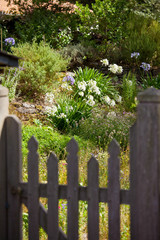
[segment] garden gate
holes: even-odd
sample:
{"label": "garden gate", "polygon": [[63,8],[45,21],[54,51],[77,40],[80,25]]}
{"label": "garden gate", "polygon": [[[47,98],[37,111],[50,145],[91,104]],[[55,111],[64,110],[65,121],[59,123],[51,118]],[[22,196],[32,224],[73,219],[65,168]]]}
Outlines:
{"label": "garden gate", "polygon": [[[139,102],[137,114],[137,120],[130,132],[130,190],[126,190],[120,189],[119,174],[120,169],[119,154],[119,147],[114,139],[109,146],[109,152],[110,158],[108,164],[108,188],[99,188],[98,175],[98,161],[92,156],[88,163],[88,187],[79,186],[78,179],[78,146],[74,138],[69,142],[67,146],[68,155],[67,160],[68,172],[67,185],[58,185],[58,161],[55,155],[51,154],[48,160],[48,183],[38,183],[38,156],[37,152],[38,144],[33,136],[28,143],[29,152],[28,159],[28,182],[22,182],[21,174],[22,170],[21,165],[21,125],[19,120],[14,116],[8,115],[8,101],[7,90],[0,86],[0,120],[3,124],[0,141],[0,240],[15,240],[22,239],[22,217],[21,206],[23,202],[27,206],[29,214],[29,239],[34,240],[39,240],[39,224],[48,234],[48,239],[52,240],[61,239],[65,239],[74,240],[78,239],[78,200],[88,201],[88,240],[99,240],[99,202],[107,202],[109,209],[109,240],[120,240],[120,204],[129,204],[131,211],[131,239],[142,240],[156,240],[160,239],[160,140],[160,91],[153,88],[151,88],[138,95]],[[62,231],[58,225],[58,199],[67,199],[67,237]],[[40,197],[48,198],[48,212],[39,201]]]}

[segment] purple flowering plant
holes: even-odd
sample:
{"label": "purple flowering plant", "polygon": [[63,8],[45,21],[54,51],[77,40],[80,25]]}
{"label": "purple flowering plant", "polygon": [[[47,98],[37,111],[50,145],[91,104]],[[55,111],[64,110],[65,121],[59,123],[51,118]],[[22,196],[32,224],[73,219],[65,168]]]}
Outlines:
{"label": "purple flowering plant", "polygon": [[144,71],[149,71],[151,67],[150,64],[143,62],[142,63],[140,67],[143,68]]}
{"label": "purple flowering plant", "polygon": [[63,78],[63,82],[68,81],[66,82],[70,82],[71,85],[74,85],[75,81],[75,79],[71,76],[67,75],[69,76],[67,76]]}
{"label": "purple flowering plant", "polygon": [[138,52],[135,52],[131,53],[131,58],[136,58],[137,60],[138,56],[140,56],[140,53]]}
{"label": "purple flowering plant", "polygon": [[15,39],[13,38],[6,38],[5,41],[5,45],[13,45],[11,46],[15,45]]}

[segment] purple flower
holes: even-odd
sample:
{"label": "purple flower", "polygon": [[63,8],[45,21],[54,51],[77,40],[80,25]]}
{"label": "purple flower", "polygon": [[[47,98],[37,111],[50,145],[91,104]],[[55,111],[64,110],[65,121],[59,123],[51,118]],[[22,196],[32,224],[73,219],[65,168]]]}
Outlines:
{"label": "purple flower", "polygon": [[67,76],[63,78],[64,83],[65,81],[70,82],[71,86],[72,85],[75,83],[75,79],[71,76]]}
{"label": "purple flower", "polygon": [[142,63],[140,67],[143,68],[144,71],[149,71],[151,67],[150,64],[143,62]]}
{"label": "purple flower", "polygon": [[136,52],[132,52],[134,53],[131,53],[131,58],[135,57],[137,59],[140,54],[141,53]]}
{"label": "purple flower", "polygon": [[5,45],[9,45],[8,44],[13,46],[14,44],[15,46],[15,39],[13,38],[6,38],[5,41]]}

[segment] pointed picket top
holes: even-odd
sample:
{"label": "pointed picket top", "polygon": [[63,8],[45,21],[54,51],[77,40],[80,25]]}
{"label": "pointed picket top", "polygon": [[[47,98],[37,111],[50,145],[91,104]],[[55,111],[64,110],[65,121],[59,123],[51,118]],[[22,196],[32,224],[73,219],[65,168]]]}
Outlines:
{"label": "pointed picket top", "polygon": [[120,148],[118,143],[114,138],[110,143],[108,149],[108,151],[110,155],[114,153],[114,154],[119,155],[120,153]]}
{"label": "pointed picket top", "polygon": [[57,157],[53,152],[51,153],[50,154],[50,155],[47,162],[48,162],[48,167],[49,165],[49,164],[55,161],[57,164],[58,160]]}
{"label": "pointed picket top", "polygon": [[139,103],[144,102],[160,102],[160,90],[156,89],[152,87],[144,91],[139,93],[138,96],[138,100],[141,102]]}
{"label": "pointed picket top", "polygon": [[34,136],[32,136],[28,142],[28,148],[29,150],[33,149],[35,151],[39,150],[38,149],[38,142]]}
{"label": "pointed picket top", "polygon": [[67,152],[71,154],[71,153],[75,154],[79,151],[79,147],[77,141],[73,138],[68,142],[67,146],[66,150],[67,148]]}
{"label": "pointed picket top", "polygon": [[93,155],[88,162],[88,166],[97,166],[98,165],[98,161],[97,160]]}

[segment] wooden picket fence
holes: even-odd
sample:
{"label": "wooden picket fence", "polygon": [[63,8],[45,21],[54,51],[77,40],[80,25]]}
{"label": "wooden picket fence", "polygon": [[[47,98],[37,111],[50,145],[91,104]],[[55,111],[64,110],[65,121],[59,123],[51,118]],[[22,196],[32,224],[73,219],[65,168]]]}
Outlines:
{"label": "wooden picket fence", "polygon": [[[138,107],[137,121],[130,131],[130,189],[126,190],[120,189],[120,162],[119,155],[120,151],[118,143],[114,140],[110,143],[108,150],[109,154],[108,165],[108,188],[99,188],[99,164],[94,156],[88,162],[88,185],[85,187],[80,186],[78,180],[78,143],[72,138],[67,145],[67,185],[58,185],[58,160],[53,153],[49,156],[47,163],[47,183],[39,183],[38,162],[39,157],[37,152],[38,148],[38,143],[33,136],[28,143],[28,182],[22,182],[21,132],[21,124],[15,116],[7,116],[5,120],[0,142],[0,239],[11,239],[15,240],[22,239],[22,204],[25,204],[28,209],[29,221],[29,240],[39,240],[39,229],[40,225],[48,235],[48,239],[53,240],[63,239],[74,240],[79,239],[78,228],[78,204],[80,200],[88,202],[88,240],[99,240],[99,202],[108,203],[108,207],[109,235],[105,238],[111,240],[116,240],[120,239],[120,204],[125,204],[130,205],[131,217],[131,239],[146,240],[156,240],[160,239],[160,210],[159,188],[160,182],[160,99],[160,95],[159,91],[152,88],[139,95],[140,103]],[[58,199],[67,199],[67,236],[63,233],[58,224]],[[39,200],[40,197],[48,199],[48,210],[45,209]]]}

